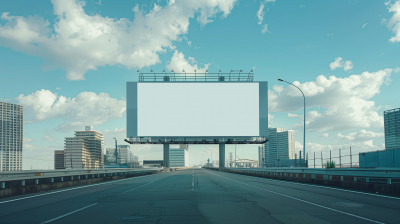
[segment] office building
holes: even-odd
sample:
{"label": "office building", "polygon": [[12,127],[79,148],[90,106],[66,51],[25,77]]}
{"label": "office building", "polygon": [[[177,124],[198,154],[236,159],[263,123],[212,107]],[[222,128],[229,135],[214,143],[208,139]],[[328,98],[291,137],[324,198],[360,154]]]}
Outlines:
{"label": "office building", "polygon": [[384,123],[385,143],[385,149],[388,150],[395,150],[400,149],[400,108],[396,108],[398,109],[395,109],[384,111]]}
{"label": "office building", "polygon": [[130,163],[133,158],[131,158],[130,147],[129,145],[118,145],[117,147],[118,159],[116,162],[115,152],[115,148],[106,148],[106,164],[111,165],[118,165]]}
{"label": "office building", "polygon": [[263,145],[264,149],[259,149],[260,151],[264,150],[265,152],[264,162],[262,166],[270,166],[276,162],[282,160],[295,159],[295,132],[292,130],[285,131],[285,128],[268,128],[268,139],[270,140]]}
{"label": "office building", "polygon": [[65,169],[65,151],[63,150],[55,150],[54,153],[54,169]]}
{"label": "office building", "polygon": [[126,164],[130,162],[131,158],[129,158],[130,156],[130,146],[128,145],[118,145],[118,163],[122,164]]}
{"label": "office building", "polygon": [[[278,140],[278,146],[277,144],[278,150],[278,158],[287,159],[295,159],[295,132],[292,130],[287,130],[289,131],[277,132]],[[302,157],[304,158],[303,154]]]}
{"label": "office building", "polygon": [[180,145],[180,147],[178,148],[171,148],[170,151],[170,167],[189,167],[189,158],[188,149],[186,145]]}
{"label": "office building", "polygon": [[103,138],[103,134],[93,130],[92,126],[86,126],[85,129],[89,131],[75,131],[75,137],[65,137],[65,153],[66,169],[97,169],[101,168],[101,154],[103,150],[103,145],[104,143]]}
{"label": "office building", "polygon": [[15,171],[22,170],[22,160],[23,138],[23,106],[4,102],[0,102],[0,171]]}
{"label": "office building", "polygon": [[263,144],[262,146],[258,146],[258,155],[259,167],[265,167],[264,162],[265,164],[265,148]]}

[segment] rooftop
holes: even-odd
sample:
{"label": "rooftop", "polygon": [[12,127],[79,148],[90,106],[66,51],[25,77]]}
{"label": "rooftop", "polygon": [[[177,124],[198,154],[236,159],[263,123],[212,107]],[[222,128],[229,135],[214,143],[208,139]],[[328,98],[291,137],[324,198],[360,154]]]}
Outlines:
{"label": "rooftop", "polygon": [[209,73],[207,69],[206,72],[196,72],[196,70],[193,72],[185,72],[185,69],[181,72],[174,72],[174,69],[170,72],[162,71],[164,72],[155,72],[154,73],[152,69],[149,73],[144,73],[138,70],[139,78],[139,82],[225,82],[223,81],[232,82],[252,82],[254,78],[253,69],[249,72],[243,72],[243,70],[232,70],[228,73],[224,73],[220,71],[216,73]]}
{"label": "rooftop", "polygon": [[400,110],[400,108],[394,108],[396,109],[392,109],[384,111],[384,114],[396,112],[399,112]]}

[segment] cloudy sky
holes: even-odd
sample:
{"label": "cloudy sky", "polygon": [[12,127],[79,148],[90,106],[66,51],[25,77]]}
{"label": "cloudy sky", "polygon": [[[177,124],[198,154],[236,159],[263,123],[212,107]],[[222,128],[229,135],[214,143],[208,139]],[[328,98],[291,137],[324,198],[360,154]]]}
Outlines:
{"label": "cloudy sky", "polygon": [[[170,69],[225,71],[232,69],[255,70],[255,81],[269,81],[269,108],[270,126],[296,131],[296,152],[302,149],[303,105],[302,97],[296,88],[277,82],[278,78],[294,83],[302,89],[307,99],[307,132],[306,149],[310,154],[314,152],[328,154],[330,149],[334,155],[341,148],[347,151],[351,145],[354,152],[384,149],[383,120],[383,110],[400,107],[399,94],[400,78],[399,74],[400,58],[400,1],[373,1],[339,0],[332,1],[232,0],[102,1],[55,0],[49,1],[21,1],[2,0],[0,4],[0,100],[24,105],[24,152],[23,169],[45,169],[53,167],[53,150],[63,149],[64,137],[72,137],[75,130],[83,130],[85,125],[93,125],[95,130],[105,134],[105,147],[112,147],[114,135],[121,143],[126,136],[125,82],[138,80],[137,69],[144,71]],[[162,146],[133,146],[131,151],[141,159],[162,159]],[[206,157],[204,151],[213,152],[213,160],[217,157],[216,146],[190,146],[190,163],[197,164]],[[240,158],[257,159],[257,146],[238,146],[237,153]],[[232,152],[235,146],[227,146],[227,152]]]}

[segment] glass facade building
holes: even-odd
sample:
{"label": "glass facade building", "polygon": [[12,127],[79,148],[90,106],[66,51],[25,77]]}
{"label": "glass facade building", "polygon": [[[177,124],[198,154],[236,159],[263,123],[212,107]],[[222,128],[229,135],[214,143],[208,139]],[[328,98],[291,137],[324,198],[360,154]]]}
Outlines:
{"label": "glass facade building", "polygon": [[[268,128],[268,142],[261,146],[259,148],[259,167],[266,167],[270,166],[274,164],[278,161],[291,159],[295,159],[295,132],[292,130],[285,131],[285,128]],[[264,157],[260,155],[262,153],[264,153]]]}
{"label": "glass facade building", "polygon": [[22,160],[23,138],[23,106],[4,102],[0,102],[0,171],[15,171],[22,170]]}
{"label": "glass facade building", "polygon": [[391,150],[400,149],[400,108],[396,108],[398,109],[395,109],[384,111],[384,120],[385,140],[385,149],[387,150]]}
{"label": "glass facade building", "polygon": [[170,167],[188,167],[189,165],[189,159],[188,148],[184,148],[180,147],[179,149],[171,148],[170,151]]}

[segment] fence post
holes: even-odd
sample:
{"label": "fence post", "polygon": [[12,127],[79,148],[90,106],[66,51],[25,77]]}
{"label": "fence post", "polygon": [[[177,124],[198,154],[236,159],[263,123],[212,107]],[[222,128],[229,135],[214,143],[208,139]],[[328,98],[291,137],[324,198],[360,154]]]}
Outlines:
{"label": "fence post", "polygon": [[377,167],[379,167],[379,154],[377,149]]}
{"label": "fence post", "polygon": [[321,152],[321,166],[323,169],[323,164],[322,151]]}
{"label": "fence post", "polygon": [[352,159],[351,146],[350,147],[350,168],[352,168]]}

